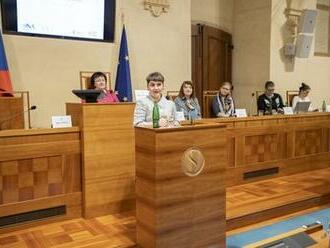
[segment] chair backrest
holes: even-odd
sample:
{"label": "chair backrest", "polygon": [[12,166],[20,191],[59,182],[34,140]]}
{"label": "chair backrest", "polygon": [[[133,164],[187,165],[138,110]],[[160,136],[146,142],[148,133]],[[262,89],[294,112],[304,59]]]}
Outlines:
{"label": "chair backrest", "polygon": [[[255,97],[256,97],[255,101],[254,105],[255,103],[254,107],[252,106],[250,106],[251,109],[249,111],[253,112],[249,114],[251,115],[257,113],[258,113],[258,100],[259,96],[260,96],[265,93],[265,90],[257,90],[255,93]],[[253,111],[254,108],[256,112]]]}
{"label": "chair backrest", "polygon": [[203,118],[209,118],[213,116],[212,111],[212,104],[213,98],[217,95],[219,91],[214,91],[214,90],[212,91],[203,91]]}
{"label": "chair backrest", "polygon": [[179,92],[180,91],[167,91],[166,97],[169,101],[170,100],[174,101],[177,96],[178,96]]}
{"label": "chair backrest", "polygon": [[257,90],[255,95],[256,97],[256,102],[258,100],[259,96],[265,93],[265,91],[263,90]]}
{"label": "chair backrest", "polygon": [[295,96],[299,95],[299,91],[295,90],[290,90],[286,91],[286,101],[289,107],[293,106],[292,105],[292,101],[294,97]]}
{"label": "chair backrest", "polygon": [[[92,89],[91,82],[91,77],[95,71],[80,71],[80,88],[83,89]],[[106,75],[107,81],[107,87],[108,89],[112,89],[111,86],[111,81],[110,72],[102,72]]]}

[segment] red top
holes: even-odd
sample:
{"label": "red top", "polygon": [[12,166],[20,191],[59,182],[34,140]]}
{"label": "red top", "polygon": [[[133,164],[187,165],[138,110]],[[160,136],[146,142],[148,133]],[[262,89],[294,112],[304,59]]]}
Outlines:
{"label": "red top", "polygon": [[106,103],[119,102],[119,100],[117,96],[114,92],[115,91],[109,90],[107,90],[105,94],[104,92],[100,99],[97,100],[99,104],[100,103]]}

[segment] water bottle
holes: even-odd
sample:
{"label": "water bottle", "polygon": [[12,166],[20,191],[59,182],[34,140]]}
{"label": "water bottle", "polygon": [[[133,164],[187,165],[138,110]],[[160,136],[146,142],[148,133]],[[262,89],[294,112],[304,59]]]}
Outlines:
{"label": "water bottle", "polygon": [[325,100],[323,100],[322,107],[322,112],[326,112],[326,104]]}
{"label": "water bottle", "polygon": [[152,115],[153,128],[159,128],[159,121],[160,117],[159,112],[159,107],[157,103],[154,103]]}

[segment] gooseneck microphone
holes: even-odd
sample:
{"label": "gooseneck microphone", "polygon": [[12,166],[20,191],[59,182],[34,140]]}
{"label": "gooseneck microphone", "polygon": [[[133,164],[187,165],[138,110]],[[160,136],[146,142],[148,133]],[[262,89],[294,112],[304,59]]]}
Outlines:
{"label": "gooseneck microphone", "polygon": [[254,91],[253,93],[252,91],[250,104],[249,111],[249,115],[252,116],[252,111],[255,95]]}
{"label": "gooseneck microphone", "polygon": [[35,105],[32,106],[26,110],[19,112],[9,116],[8,118],[4,119],[0,122],[0,130],[2,130],[4,124],[9,121],[21,115],[23,115],[27,112],[32,111],[30,110],[34,110],[38,107]]}

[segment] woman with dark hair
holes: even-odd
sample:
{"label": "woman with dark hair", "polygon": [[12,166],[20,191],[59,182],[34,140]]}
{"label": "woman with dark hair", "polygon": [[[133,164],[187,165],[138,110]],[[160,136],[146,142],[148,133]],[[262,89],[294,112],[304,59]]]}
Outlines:
{"label": "woman with dark hair", "polygon": [[[303,82],[302,82],[300,87],[299,88],[299,94],[292,99],[292,108],[294,111],[298,102],[311,102],[310,98],[308,96],[311,90],[311,87]],[[317,111],[317,109],[314,109],[312,105],[313,104],[310,104],[308,110],[309,111]]]}
{"label": "woman with dark hair", "polygon": [[91,88],[96,90],[100,90],[102,91],[100,95],[99,95],[97,99],[98,103],[104,103],[119,102],[118,98],[114,92],[113,90],[108,90],[107,87],[107,79],[105,74],[101,72],[95,72],[91,77]]}
{"label": "woman with dark hair", "polygon": [[212,103],[212,107],[213,115],[216,117],[226,117],[235,116],[235,110],[234,101],[231,94],[232,86],[233,85],[229,82],[224,82],[220,84],[220,86],[219,93],[215,96]]}
{"label": "woman with dark hair", "polygon": [[257,101],[258,109],[258,113],[265,115],[270,115],[274,113],[275,115],[276,113],[283,114],[284,112],[283,108],[284,106],[283,101],[281,95],[277,93],[275,93],[275,83],[271,81],[267,81],[265,84],[265,93],[259,96]]}
{"label": "woman with dark hair", "polygon": [[186,120],[190,120],[199,119],[201,118],[200,106],[199,105],[198,100],[195,95],[195,92],[194,87],[191,81],[184,81],[181,86],[178,97],[175,100],[176,110],[178,111],[182,111]]}

